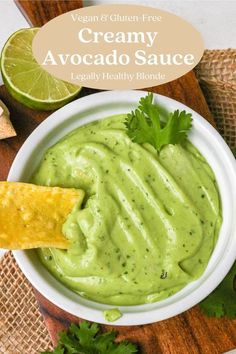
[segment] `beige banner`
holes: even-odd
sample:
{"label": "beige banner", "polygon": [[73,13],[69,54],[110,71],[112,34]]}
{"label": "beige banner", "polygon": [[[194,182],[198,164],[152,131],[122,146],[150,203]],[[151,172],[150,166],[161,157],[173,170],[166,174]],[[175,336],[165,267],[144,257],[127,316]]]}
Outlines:
{"label": "beige banner", "polygon": [[201,58],[204,48],[202,39],[198,31],[189,23],[177,16],[161,10],[148,7],[132,5],[99,5],[76,10],[66,13],[52,20],[42,27],[36,35],[33,42],[33,53],[37,61],[43,68],[56,77],[80,86],[102,89],[135,89],[149,87],[169,82],[183,75],[195,67]]}

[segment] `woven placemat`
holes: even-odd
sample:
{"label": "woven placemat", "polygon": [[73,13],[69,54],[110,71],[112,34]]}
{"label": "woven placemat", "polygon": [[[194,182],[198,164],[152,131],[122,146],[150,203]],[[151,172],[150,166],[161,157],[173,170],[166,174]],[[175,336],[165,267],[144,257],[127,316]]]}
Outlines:
{"label": "woven placemat", "polygon": [[19,268],[11,252],[7,252],[4,256],[0,264],[0,354],[35,354],[48,349],[52,348],[51,341],[43,320],[42,316],[39,311],[38,305],[34,295],[32,287]]}
{"label": "woven placemat", "polygon": [[[10,251],[3,258],[0,264],[0,354],[35,354],[48,349],[52,348],[50,338],[45,326],[42,316],[39,311],[32,287],[20,270]],[[201,61],[195,70],[196,74],[204,93],[208,104],[216,121],[218,129],[232,149],[236,147],[236,50],[231,50],[206,50]]]}
{"label": "woven placemat", "polygon": [[196,68],[195,71],[197,77],[204,94],[209,107],[215,119],[218,130],[231,148],[236,148],[236,49],[229,49],[227,50],[206,50],[201,61]]}

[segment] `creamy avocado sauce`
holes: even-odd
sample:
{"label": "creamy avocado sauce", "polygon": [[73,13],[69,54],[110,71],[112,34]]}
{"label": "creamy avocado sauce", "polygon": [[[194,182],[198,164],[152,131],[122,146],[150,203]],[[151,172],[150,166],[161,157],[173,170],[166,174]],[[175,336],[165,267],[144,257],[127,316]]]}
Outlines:
{"label": "creamy avocado sauce", "polygon": [[119,309],[115,308],[114,309],[110,309],[106,310],[103,311],[103,315],[106,321],[111,322],[117,321],[118,319],[122,317],[122,314]]}
{"label": "creamy avocado sauce", "polygon": [[181,145],[166,145],[159,154],[150,144],[140,145],[132,142],[126,133],[124,124],[125,114],[97,121],[76,129],[48,150],[31,182],[42,185],[82,188],[87,193],[81,210],[73,212],[64,224],[63,232],[71,242],[70,250],[48,249],[40,249],[39,254],[43,263],[54,276],[67,286],[85,297],[99,302],[116,305],[133,305],[154,302],[168,297],[175,293],[202,274],[206,267],[215,245],[221,224],[221,209],[219,195],[214,175],[207,162],[195,147],[188,141]]}

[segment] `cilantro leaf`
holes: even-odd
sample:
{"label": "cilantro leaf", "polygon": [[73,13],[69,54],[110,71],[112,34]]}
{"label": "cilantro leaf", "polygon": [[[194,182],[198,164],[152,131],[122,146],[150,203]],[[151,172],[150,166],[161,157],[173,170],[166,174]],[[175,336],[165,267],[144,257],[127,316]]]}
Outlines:
{"label": "cilantro leaf", "polygon": [[229,318],[236,318],[236,261],[227,275],[217,288],[204,300],[199,304],[204,313],[210,316],[217,317],[221,317],[225,316]]}
{"label": "cilantro leaf", "polygon": [[192,115],[183,111],[179,112],[179,109],[166,115],[166,111],[164,115],[167,119],[164,124],[161,120],[163,113],[163,108],[153,102],[153,94],[149,93],[148,95],[140,99],[138,108],[127,115],[125,122],[128,136],[135,142],[140,144],[144,143],[148,143],[155,147],[156,151],[160,151],[162,147],[168,144],[178,144],[182,142],[187,138],[187,134],[192,125]]}
{"label": "cilantro leaf", "polygon": [[114,331],[101,334],[99,334],[99,326],[95,323],[91,324],[86,321],[82,321],[81,323],[77,325],[73,324],[69,327],[68,331],[59,333],[59,339],[58,346],[51,352],[45,352],[41,354],[48,354],[52,353],[57,354],[132,354],[138,352],[136,345],[131,343],[127,341],[123,341],[119,343],[115,343],[116,334]]}

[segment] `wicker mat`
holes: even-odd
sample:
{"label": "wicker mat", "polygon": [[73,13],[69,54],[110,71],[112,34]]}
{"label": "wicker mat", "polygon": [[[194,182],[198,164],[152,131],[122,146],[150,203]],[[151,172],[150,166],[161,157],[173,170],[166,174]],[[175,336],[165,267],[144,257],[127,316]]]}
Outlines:
{"label": "wicker mat", "polygon": [[49,335],[45,326],[42,316],[39,311],[38,305],[34,295],[32,287],[19,268],[11,252],[9,252],[4,255],[0,265],[0,315],[0,353],[5,354],[32,354],[52,348],[52,346]]}
{"label": "wicker mat", "polygon": [[[41,315],[31,286],[18,267],[10,251],[5,255],[0,263],[0,354],[35,354],[48,349],[52,348],[50,338]],[[197,76],[220,132],[224,137],[231,148],[236,148],[236,50],[206,50],[200,63],[195,70]]]}
{"label": "wicker mat", "polygon": [[230,49],[226,50],[206,50],[202,59],[196,68],[195,72],[200,84],[210,109],[215,119],[219,131],[231,148],[236,148],[236,49]]}

